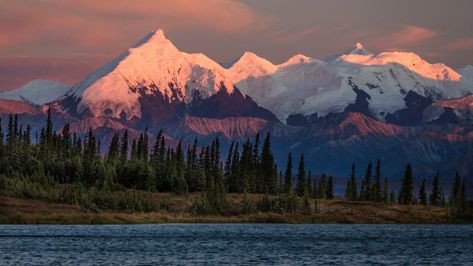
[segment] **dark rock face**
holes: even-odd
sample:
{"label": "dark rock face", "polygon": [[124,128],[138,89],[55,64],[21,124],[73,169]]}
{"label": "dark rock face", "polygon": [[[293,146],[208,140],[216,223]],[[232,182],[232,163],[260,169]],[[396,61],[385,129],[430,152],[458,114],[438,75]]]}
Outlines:
{"label": "dark rock face", "polygon": [[387,114],[385,118],[386,122],[399,125],[409,126],[413,126],[422,124],[422,114],[425,109],[426,108],[433,103],[432,99],[422,96],[413,91],[409,91],[404,99],[406,103],[406,108],[397,111],[392,114]]}
{"label": "dark rock face", "polygon": [[362,113],[370,117],[372,116],[371,112],[369,108],[369,101],[371,98],[369,94],[368,94],[364,91],[359,89],[357,85],[350,80],[349,79],[349,84],[353,89],[357,96],[356,99],[355,103],[353,103],[349,105],[345,108],[345,112],[355,112]]}
{"label": "dark rock face", "polygon": [[132,126],[138,129],[144,129],[146,126],[152,129],[156,129],[161,125],[168,123],[179,117],[181,117],[185,115],[186,108],[184,102],[175,101],[171,101],[162,95],[159,91],[156,91],[151,94],[140,93],[141,97],[140,98],[141,111],[142,117],[133,121]]}
{"label": "dark rock face", "polygon": [[446,107],[440,117],[436,119],[431,122],[433,124],[441,125],[448,124],[458,124],[459,122],[459,120],[454,111],[452,108],[448,108]]}
{"label": "dark rock face", "polygon": [[263,118],[269,121],[278,121],[275,115],[268,110],[258,106],[250,97],[243,95],[235,86],[233,91],[230,95],[225,89],[221,89],[218,93],[208,98],[203,99],[199,97],[195,98],[187,108],[187,113],[192,116],[212,118],[218,118],[220,119],[228,117],[239,117],[243,116]]}

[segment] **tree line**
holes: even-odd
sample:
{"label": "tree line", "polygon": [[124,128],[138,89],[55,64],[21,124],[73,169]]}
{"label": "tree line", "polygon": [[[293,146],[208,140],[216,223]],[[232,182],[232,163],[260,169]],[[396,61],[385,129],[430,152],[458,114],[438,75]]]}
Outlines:
{"label": "tree line", "polygon": [[428,205],[440,207],[449,207],[449,214],[457,217],[467,215],[469,204],[466,192],[466,178],[461,179],[457,171],[452,186],[451,193],[448,197],[448,202],[443,188],[440,185],[440,176],[438,171],[433,177],[431,183],[431,189],[429,195],[427,192],[427,179],[422,179],[416,197],[416,191],[414,191],[414,181],[411,164],[407,164],[404,173],[399,191],[397,195],[394,190],[389,190],[388,185],[388,180],[386,177],[382,178],[381,169],[381,161],[378,159],[376,163],[373,177],[373,166],[371,162],[367,165],[364,177],[361,180],[361,187],[358,191],[358,182],[355,176],[356,168],[355,164],[352,165],[351,174],[346,183],[345,198],[352,201],[367,201],[389,203],[397,203],[403,205],[419,204],[424,206]]}
{"label": "tree line", "polygon": [[[130,189],[145,191],[173,192],[179,194],[185,194],[189,192],[202,192],[201,205],[195,208],[209,208],[215,210],[223,208],[226,193],[256,193],[270,195],[286,195],[287,199],[302,198],[304,205],[310,205],[311,199],[334,199],[334,177],[323,174],[316,176],[307,171],[303,153],[298,159],[297,167],[293,167],[292,153],[288,154],[287,164],[284,172],[279,170],[275,162],[271,146],[271,135],[267,132],[261,144],[259,134],[252,140],[248,139],[242,142],[232,141],[227,156],[222,156],[219,138],[215,138],[209,145],[199,145],[198,140],[188,145],[181,141],[171,146],[161,130],[154,139],[150,140],[147,128],[137,139],[131,139],[127,130],[121,135],[115,133],[105,154],[100,154],[101,146],[91,128],[83,138],[72,132],[69,124],[64,124],[59,132],[54,131],[49,109],[45,126],[33,139],[30,126],[24,127],[18,123],[18,115],[9,115],[7,132],[0,127],[0,175],[48,184],[79,185],[84,188],[93,188],[104,193],[117,190]],[[423,180],[417,200],[414,196],[412,170],[411,166],[407,165],[401,187],[398,194],[388,188],[388,179],[382,178],[381,163],[379,159],[375,165],[369,163],[358,190],[355,165],[352,166],[351,173],[346,186],[345,198],[354,201],[394,202],[396,197],[399,204],[411,204],[418,203],[426,205],[443,206],[446,199],[443,189],[439,185],[438,173],[432,180],[432,193],[427,197],[425,180]],[[448,205],[458,213],[465,211],[468,207],[465,183],[457,174]],[[67,197],[75,198],[73,186],[66,186]]]}

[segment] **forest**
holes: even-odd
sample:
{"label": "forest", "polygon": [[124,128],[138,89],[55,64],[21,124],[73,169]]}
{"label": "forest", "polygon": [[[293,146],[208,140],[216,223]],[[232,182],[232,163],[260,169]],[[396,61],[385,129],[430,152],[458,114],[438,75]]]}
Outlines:
{"label": "forest", "polygon": [[[198,194],[187,207],[190,213],[202,215],[221,215],[263,212],[309,214],[317,212],[318,201],[339,198],[355,202],[372,202],[381,204],[418,205],[442,207],[452,219],[469,219],[471,214],[465,182],[457,173],[452,180],[451,190],[447,193],[439,184],[439,174],[415,186],[411,165],[406,165],[400,188],[395,190],[387,178],[382,176],[382,161],[367,164],[364,176],[357,178],[355,163],[351,169],[351,173],[346,180],[346,189],[343,195],[334,195],[334,177],[325,174],[315,175],[306,169],[303,154],[294,160],[289,152],[286,168],[280,170],[275,163],[271,146],[271,136],[268,132],[261,141],[259,133],[254,139],[232,142],[228,154],[221,155],[219,138],[214,139],[209,146],[200,146],[197,139],[191,145],[180,142],[176,145],[167,144],[162,130],[152,141],[146,129],[137,139],[130,139],[127,133],[114,135],[106,153],[100,154],[100,145],[91,128],[85,137],[81,138],[76,133],[72,133],[68,124],[64,124],[59,132],[54,131],[50,111],[43,129],[33,138],[30,126],[18,125],[18,116],[11,114],[8,119],[8,127],[5,131],[0,127],[0,193],[22,198],[46,200],[51,202],[80,205],[84,210],[91,211],[109,210],[139,212],[151,212],[166,208],[166,202],[157,203],[152,200],[153,192],[167,192],[176,195]],[[242,194],[242,199],[237,202],[228,198],[228,194]],[[251,194],[264,195],[256,202],[248,200]]]}

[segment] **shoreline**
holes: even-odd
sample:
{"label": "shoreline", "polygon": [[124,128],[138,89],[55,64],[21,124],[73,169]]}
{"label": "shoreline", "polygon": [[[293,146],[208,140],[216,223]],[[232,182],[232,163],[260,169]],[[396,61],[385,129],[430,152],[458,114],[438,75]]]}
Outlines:
{"label": "shoreline", "polygon": [[71,225],[120,224],[153,224],[176,223],[262,223],[309,224],[443,224],[472,224],[473,221],[455,221],[449,220],[446,214],[446,209],[435,207],[425,207],[416,205],[408,206],[381,204],[365,202],[351,202],[340,200],[321,201],[320,210],[310,215],[298,214],[258,213],[239,215],[196,215],[185,212],[156,211],[152,212],[132,212],[102,211],[94,212],[85,210],[78,205],[58,204],[40,200],[33,200],[8,196],[0,196],[0,224],[57,224]]}

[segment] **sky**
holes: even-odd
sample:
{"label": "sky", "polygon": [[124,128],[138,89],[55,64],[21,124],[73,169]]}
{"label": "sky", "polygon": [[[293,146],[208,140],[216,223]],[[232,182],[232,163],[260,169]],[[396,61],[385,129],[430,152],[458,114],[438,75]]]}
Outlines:
{"label": "sky", "polygon": [[161,28],[180,50],[191,52],[201,52],[218,62],[224,63],[233,61],[246,51],[251,51],[275,63],[280,63],[297,53],[320,59],[345,51],[360,42],[369,50],[375,53],[394,50],[415,52],[431,63],[441,62],[455,68],[473,63],[473,1],[468,0],[242,0],[39,0],[0,0],[0,90],[10,90],[37,78],[57,80],[71,85],[80,80],[96,68],[117,56],[153,30]]}

